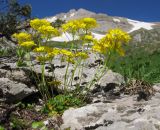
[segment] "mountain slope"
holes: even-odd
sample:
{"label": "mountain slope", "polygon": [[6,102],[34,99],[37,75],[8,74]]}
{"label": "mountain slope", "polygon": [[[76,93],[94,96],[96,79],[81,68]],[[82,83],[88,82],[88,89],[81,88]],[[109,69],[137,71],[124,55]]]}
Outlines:
{"label": "mountain slope", "polygon": [[[158,23],[159,22],[152,23],[139,21],[121,17],[111,16],[104,14],[99,13],[97,14],[93,12],[83,9],[79,9],[77,10],[73,9],[66,13],[61,13],[56,15],[52,17],[47,17],[46,19],[51,22],[53,22],[57,19],[60,19],[68,21],[69,20],[82,18],[87,17],[91,17],[96,19],[99,25],[97,28],[92,31],[93,36],[98,39],[102,38],[106,32],[110,29],[116,28],[120,28],[125,31],[131,34],[132,38],[132,43],[137,43],[135,44],[141,43],[145,44],[146,43],[155,43],[160,42],[160,36],[159,38],[160,32],[160,22]],[[58,37],[52,39],[52,41],[64,42],[65,41],[71,41],[72,39],[71,35],[69,34],[63,34],[62,36]]]}
{"label": "mountain slope", "polygon": [[124,30],[125,31],[129,32],[129,33],[139,29],[142,28],[149,30],[156,28],[158,25],[160,28],[160,23],[152,23],[144,22],[133,20],[127,18],[112,16],[106,15],[108,14],[103,14],[99,13],[97,14],[93,12],[83,9],[79,9],[77,10],[73,9],[66,13],[61,13],[56,15],[52,17],[47,17],[46,19],[51,22],[53,22],[57,19],[60,19],[68,21],[69,20],[82,18],[86,17],[90,17],[95,18],[100,26],[94,30],[95,32],[104,33],[108,30],[111,29],[116,28],[120,28]]}

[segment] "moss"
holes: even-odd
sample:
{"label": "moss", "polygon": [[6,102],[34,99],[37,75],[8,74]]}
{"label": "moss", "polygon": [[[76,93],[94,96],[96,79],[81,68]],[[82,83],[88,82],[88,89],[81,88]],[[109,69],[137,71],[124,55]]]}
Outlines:
{"label": "moss", "polygon": [[10,122],[10,124],[12,128],[13,129],[17,130],[21,130],[27,128],[28,126],[28,125],[27,121],[24,120],[19,118],[14,115],[12,115],[10,119],[11,124]]}

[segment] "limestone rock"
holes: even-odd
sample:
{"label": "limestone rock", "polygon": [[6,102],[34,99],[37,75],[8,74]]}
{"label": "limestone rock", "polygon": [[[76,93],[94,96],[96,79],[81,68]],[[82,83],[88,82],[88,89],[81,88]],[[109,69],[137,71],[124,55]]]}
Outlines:
{"label": "limestone rock", "polygon": [[0,78],[0,98],[1,96],[3,100],[10,103],[15,102],[21,101],[24,98],[28,96],[34,92],[34,90],[31,86],[31,88],[28,88],[28,86],[24,84],[12,81],[10,79],[6,78]]}
{"label": "limestone rock", "polygon": [[119,99],[113,100],[113,102],[109,103],[97,103],[89,104],[83,107],[79,108],[69,108],[71,109],[65,111],[62,116],[63,122],[61,129],[69,128],[72,130],[76,130],[74,129],[81,130],[160,130],[160,116],[159,112],[160,106],[160,93],[156,93],[156,95],[152,97],[152,99],[148,101],[143,101],[137,102],[136,100],[136,96],[125,96],[125,95]]}

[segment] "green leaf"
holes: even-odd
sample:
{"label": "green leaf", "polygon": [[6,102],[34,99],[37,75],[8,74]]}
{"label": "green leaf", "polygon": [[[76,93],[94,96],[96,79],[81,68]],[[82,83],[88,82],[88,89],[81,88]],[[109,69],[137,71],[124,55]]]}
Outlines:
{"label": "green leaf", "polygon": [[43,122],[33,122],[32,124],[32,128],[35,129],[41,128],[45,125],[44,124]]}
{"label": "green leaf", "polygon": [[4,127],[0,126],[0,130],[5,130]]}

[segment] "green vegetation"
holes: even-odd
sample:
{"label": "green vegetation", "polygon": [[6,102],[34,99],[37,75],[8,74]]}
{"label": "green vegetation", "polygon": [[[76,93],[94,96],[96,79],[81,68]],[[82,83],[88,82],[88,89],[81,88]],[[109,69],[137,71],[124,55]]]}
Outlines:
{"label": "green vegetation", "polygon": [[26,51],[22,48],[17,48],[16,53],[17,58],[18,56],[18,61],[16,63],[18,67],[26,66],[27,65],[25,61],[24,60],[26,53]]}
{"label": "green vegetation", "polygon": [[56,28],[60,28],[62,25],[63,24],[65,23],[65,20],[57,19],[56,18],[55,22],[52,22],[52,26]]}
{"label": "green vegetation", "polygon": [[32,128],[37,130],[38,129],[44,130],[48,130],[44,123],[41,121],[39,122],[33,122],[32,124]]}
{"label": "green vegetation", "polygon": [[[70,49],[71,47],[74,49],[76,49],[76,47],[79,48],[81,47],[81,41],[78,40],[76,41],[62,42],[60,42],[56,41],[58,42],[54,41],[50,41],[46,43],[45,42],[45,46],[51,47],[64,48],[68,49],[66,48]],[[72,46],[72,42],[73,43],[78,45],[76,46]]]}
{"label": "green vegetation", "polygon": [[0,130],[5,130],[4,127],[0,126]]}
{"label": "green vegetation", "polygon": [[28,125],[26,121],[22,119],[17,118],[16,116],[12,116],[10,120],[11,122],[11,124],[10,124],[12,128],[12,129],[21,130],[27,128]]}
{"label": "green vegetation", "polygon": [[59,95],[53,98],[48,100],[48,101],[45,105],[42,111],[45,113],[52,114],[63,114],[64,111],[71,107],[78,107],[83,105],[84,104],[83,101],[77,98],[72,96],[73,95]]}
{"label": "green vegetation", "polygon": [[131,78],[142,80],[151,83],[156,83],[160,82],[160,67],[159,69],[160,63],[160,43],[156,43],[152,44],[139,44],[136,46],[132,44],[130,46],[126,47],[126,56],[118,58],[116,61],[116,62],[111,63],[111,67],[113,70],[114,71],[120,73],[125,77],[127,83],[129,81],[127,80],[133,79]]}
{"label": "green vegetation", "polygon": [[13,49],[5,48],[0,48],[0,57],[11,56],[15,55],[15,53]]}
{"label": "green vegetation", "polygon": [[[123,44],[129,42],[131,38],[129,34],[119,29],[113,29],[108,32],[105,37],[99,40],[94,39],[91,33],[91,29],[97,27],[97,23],[95,19],[91,18],[83,18],[80,19],[69,21],[63,25],[59,30],[51,25],[51,23],[44,19],[35,19],[30,21],[30,25],[32,29],[32,33],[23,32],[19,33],[16,33],[12,36],[17,40],[18,44],[17,49],[17,54],[18,58],[17,65],[21,67],[25,63],[29,66],[32,71],[32,76],[33,76],[38,90],[42,97],[45,102],[42,112],[50,115],[57,114],[63,114],[63,112],[71,107],[78,107],[83,105],[86,98],[91,89],[91,87],[95,85],[107,71],[108,64],[114,55],[115,54],[123,56],[124,55]],[[99,54],[103,56],[104,62],[103,66],[97,67],[93,78],[80,90],[80,84],[82,84],[82,77],[84,69],[86,59],[89,58],[89,53]],[[62,81],[60,81],[55,77],[57,76],[54,71],[54,65],[53,67],[52,62],[56,56],[60,56],[60,60],[66,63],[66,67],[64,71],[64,75]],[[51,38],[59,36],[62,30],[65,33],[72,33],[73,41],[69,42],[67,41],[62,43],[56,42],[48,42]],[[31,57],[34,52],[37,60],[39,62],[41,70],[39,75],[36,72],[36,65],[32,63],[32,59]],[[77,81],[75,88],[71,90],[76,72],[78,72],[79,81]],[[51,73],[46,73],[45,68],[45,64],[48,64],[51,71]],[[54,92],[54,88],[60,87],[58,94],[60,95],[55,96]],[[89,47],[92,49],[85,49],[85,43],[94,43]],[[69,73],[69,68],[72,64],[73,70]],[[74,40],[76,35],[80,38],[76,41]],[[33,126],[37,127],[44,127],[40,124]],[[23,61],[25,60],[25,56],[28,56],[27,62]],[[84,34],[80,34],[81,31]]]}

